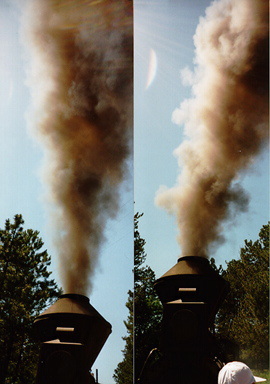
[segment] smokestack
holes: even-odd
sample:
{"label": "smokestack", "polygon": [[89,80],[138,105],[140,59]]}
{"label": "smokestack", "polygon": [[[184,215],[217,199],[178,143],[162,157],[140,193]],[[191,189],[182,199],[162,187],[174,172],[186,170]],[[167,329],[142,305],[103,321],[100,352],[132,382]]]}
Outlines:
{"label": "smokestack", "polygon": [[178,262],[168,271],[158,279],[156,281],[154,286],[161,301],[164,304],[168,302],[195,302],[207,303],[207,324],[209,328],[212,325],[216,314],[228,291],[228,284],[211,266],[207,258],[196,256],[185,256],[178,259]]}
{"label": "smokestack", "polygon": [[173,113],[173,122],[184,126],[185,139],[174,153],[182,170],[174,188],[161,187],[154,202],[176,216],[179,230],[178,240],[183,255],[208,255],[212,246],[218,245],[224,241],[222,225],[225,220],[235,218],[237,213],[246,210],[248,205],[248,196],[239,183],[240,174],[249,169],[262,149],[268,145],[269,101],[269,39],[268,0],[222,0],[212,2],[211,6],[207,8],[205,17],[201,18],[194,37],[195,49],[195,70],[193,74],[186,67],[182,78],[192,86],[192,98],[183,101]]}
{"label": "smokestack", "polygon": [[96,310],[90,303],[88,297],[78,294],[62,294],[55,303],[35,319],[34,324],[34,329],[38,340],[42,342],[36,384],[73,384],[78,383],[85,384],[92,383],[92,377],[89,372],[100,351],[111,332],[111,326]]}
{"label": "smokestack", "polygon": [[46,189],[46,200],[50,209],[50,222],[58,250],[60,271],[65,291],[85,294],[91,288],[90,279],[94,271],[104,239],[104,231],[107,220],[116,217],[119,205],[121,183],[129,177],[128,164],[132,147],[133,105],[133,16],[132,1],[126,0],[77,1],[47,0],[27,0],[23,5],[23,39],[30,58],[27,81],[32,95],[32,105],[28,115],[29,131],[39,140],[45,151],[43,173]]}
{"label": "smokestack", "polygon": [[211,267],[209,262],[206,258],[195,256],[180,257],[174,266],[156,281],[154,286],[163,305],[163,314],[160,344],[160,356],[156,356],[156,361],[146,364],[146,371],[141,373],[141,384],[216,384],[220,367],[216,364],[215,357],[216,350],[214,336],[208,329],[213,329],[215,316],[229,288],[228,283]]}

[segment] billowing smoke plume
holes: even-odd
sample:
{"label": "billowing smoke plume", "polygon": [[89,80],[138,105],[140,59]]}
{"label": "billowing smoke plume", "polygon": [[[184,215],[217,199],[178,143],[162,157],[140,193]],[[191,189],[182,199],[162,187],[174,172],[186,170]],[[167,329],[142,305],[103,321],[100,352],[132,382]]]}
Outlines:
{"label": "billowing smoke plume", "polygon": [[119,186],[126,175],[127,163],[132,145],[133,49],[132,2],[128,0],[79,0],[75,1],[53,0],[30,0],[25,3],[23,18],[23,38],[26,43],[30,57],[28,80],[32,94],[33,106],[29,114],[31,129],[44,145],[46,156],[44,167],[44,175],[48,188],[48,198],[53,204],[52,222],[55,226],[64,288],[66,292],[86,293],[91,275],[104,237],[104,227],[107,219],[117,213],[119,201]]}
{"label": "billowing smoke plume", "polygon": [[213,2],[206,12],[205,17],[200,20],[194,39],[196,49],[195,72],[183,71],[184,80],[192,84],[193,98],[186,100],[173,112],[173,121],[179,124],[185,124],[185,133],[188,138],[175,150],[182,170],[175,187],[168,189],[162,187],[157,194],[156,203],[176,215],[180,231],[179,240],[183,255],[193,255],[206,256],[209,251],[209,247],[222,241],[222,222],[238,209],[246,209],[249,200],[237,181],[240,172],[248,168],[253,163],[254,158],[268,141],[268,0],[222,0]]}

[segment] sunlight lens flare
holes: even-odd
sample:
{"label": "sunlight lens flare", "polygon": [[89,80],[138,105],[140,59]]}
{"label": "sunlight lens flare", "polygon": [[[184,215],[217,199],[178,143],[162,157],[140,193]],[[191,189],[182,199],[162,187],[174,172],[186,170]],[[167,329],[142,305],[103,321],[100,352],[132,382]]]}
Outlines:
{"label": "sunlight lens flare", "polygon": [[150,87],[154,80],[157,72],[157,56],[155,51],[151,48],[149,58],[149,62],[147,79],[146,86],[146,90]]}

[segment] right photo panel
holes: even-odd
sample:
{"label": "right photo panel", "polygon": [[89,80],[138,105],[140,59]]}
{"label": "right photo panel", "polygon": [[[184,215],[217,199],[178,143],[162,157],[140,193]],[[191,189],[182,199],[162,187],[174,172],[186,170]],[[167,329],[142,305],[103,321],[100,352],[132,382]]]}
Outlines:
{"label": "right photo panel", "polygon": [[269,285],[268,259],[269,255],[269,41],[268,1],[264,0],[134,0],[134,194],[135,206],[134,267],[134,383],[147,384],[252,384],[256,382],[269,383],[269,309],[268,305]]}

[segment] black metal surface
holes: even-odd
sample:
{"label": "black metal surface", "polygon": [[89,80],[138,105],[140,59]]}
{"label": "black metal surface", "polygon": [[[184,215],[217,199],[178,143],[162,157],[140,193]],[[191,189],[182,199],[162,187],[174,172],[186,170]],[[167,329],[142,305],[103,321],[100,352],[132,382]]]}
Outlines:
{"label": "black metal surface", "polygon": [[[208,310],[208,319],[209,325],[213,321],[216,314],[229,289],[229,285],[211,266],[207,258],[195,256],[184,256],[186,257],[179,258],[177,264],[175,265],[155,282],[154,287],[162,303],[164,303],[181,299],[183,301],[203,302],[207,304]],[[196,288],[196,292],[180,292],[178,288]]]}
{"label": "black metal surface", "polygon": [[153,283],[155,289],[163,305],[162,329],[160,339],[159,353],[152,362],[150,357],[138,381],[143,384],[216,384],[219,368],[215,358],[215,342],[213,334],[208,330],[213,327],[215,316],[229,288],[228,284],[211,266],[207,258],[195,256],[186,256],[178,259],[178,263]]}
{"label": "black metal surface", "polygon": [[37,379],[36,384],[64,383],[77,384],[77,383],[86,384],[90,383],[94,380],[89,376],[89,371],[108,337],[111,332],[111,326],[90,303],[89,299],[85,296],[76,294],[65,294],[60,296],[56,302],[35,319],[33,326],[38,340],[42,342]]}

